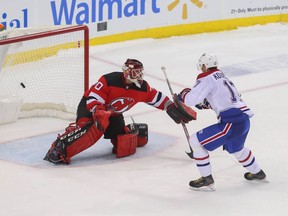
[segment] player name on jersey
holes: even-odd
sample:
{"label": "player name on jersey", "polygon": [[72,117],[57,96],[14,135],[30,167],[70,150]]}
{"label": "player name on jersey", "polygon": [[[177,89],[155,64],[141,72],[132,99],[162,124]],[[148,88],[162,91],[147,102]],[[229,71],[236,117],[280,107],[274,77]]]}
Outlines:
{"label": "player name on jersey", "polygon": [[223,78],[225,78],[225,77],[224,73],[220,72],[216,72],[218,73],[214,73],[213,76],[216,80]]}

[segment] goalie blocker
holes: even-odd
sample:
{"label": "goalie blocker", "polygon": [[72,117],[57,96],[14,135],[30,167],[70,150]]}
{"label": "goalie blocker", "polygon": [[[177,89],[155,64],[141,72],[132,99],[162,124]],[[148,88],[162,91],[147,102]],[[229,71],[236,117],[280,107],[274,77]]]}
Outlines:
{"label": "goalie blocker", "polygon": [[173,99],[174,101],[175,102],[168,106],[168,107],[166,111],[169,116],[178,124],[183,123],[187,123],[193,120],[196,120],[197,118],[197,112],[192,109],[179,100],[177,94],[173,94]]}

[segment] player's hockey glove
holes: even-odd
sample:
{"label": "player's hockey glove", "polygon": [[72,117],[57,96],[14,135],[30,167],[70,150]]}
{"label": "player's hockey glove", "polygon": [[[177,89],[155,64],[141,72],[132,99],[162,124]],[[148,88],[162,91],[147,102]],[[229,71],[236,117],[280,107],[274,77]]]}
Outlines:
{"label": "player's hockey glove", "polygon": [[184,100],[186,96],[191,90],[191,88],[186,88],[184,89],[177,95],[179,100],[182,102],[184,102]]}
{"label": "player's hockey glove", "polygon": [[195,107],[201,110],[204,109],[211,109],[211,107],[209,103],[205,98],[203,101],[203,102],[200,103],[195,105]]}
{"label": "player's hockey glove", "polygon": [[97,127],[100,131],[105,132],[105,131],[109,125],[109,117],[111,116],[112,112],[110,111],[106,111],[106,109],[104,105],[97,105],[94,110],[96,110],[93,113],[93,120],[96,124]]}

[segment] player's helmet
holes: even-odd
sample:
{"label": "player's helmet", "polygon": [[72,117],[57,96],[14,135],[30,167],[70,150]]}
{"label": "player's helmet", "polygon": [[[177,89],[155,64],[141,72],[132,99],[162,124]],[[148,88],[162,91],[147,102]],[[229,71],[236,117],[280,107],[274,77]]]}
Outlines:
{"label": "player's helmet", "polygon": [[207,69],[215,67],[218,67],[218,60],[216,56],[216,55],[209,53],[211,54],[205,53],[199,58],[198,67],[198,69],[201,69],[204,64],[206,66],[206,70]]}
{"label": "player's helmet", "polygon": [[132,82],[140,89],[143,82],[144,69],[143,64],[139,61],[135,59],[127,59],[125,63],[123,64],[122,69],[124,73],[124,78]]}

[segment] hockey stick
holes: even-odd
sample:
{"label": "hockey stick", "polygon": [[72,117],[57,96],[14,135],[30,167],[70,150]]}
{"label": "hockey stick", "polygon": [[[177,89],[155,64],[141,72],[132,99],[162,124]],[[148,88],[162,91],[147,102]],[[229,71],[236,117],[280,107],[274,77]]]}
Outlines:
{"label": "hockey stick", "polygon": [[[193,151],[190,145],[189,137],[189,133],[185,124],[186,123],[181,122],[181,124],[183,128],[190,150],[190,152],[187,152],[185,151],[188,156],[192,159],[194,159],[193,152]],[[174,94],[170,83],[168,79],[168,77],[166,73],[166,69],[163,65],[161,68],[161,69],[163,72],[168,86],[171,94],[172,96],[172,98],[174,98]]]}

